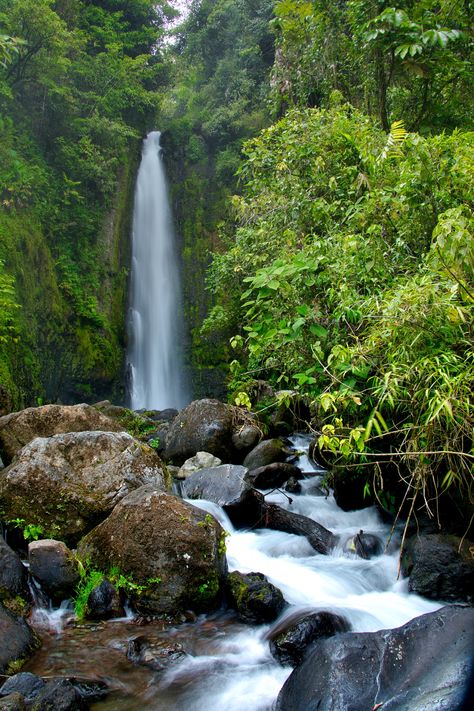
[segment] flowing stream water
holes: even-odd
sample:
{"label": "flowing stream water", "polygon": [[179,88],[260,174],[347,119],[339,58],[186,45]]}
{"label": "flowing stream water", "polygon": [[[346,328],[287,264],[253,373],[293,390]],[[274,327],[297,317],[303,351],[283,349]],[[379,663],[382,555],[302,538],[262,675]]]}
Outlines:
{"label": "flowing stream water", "polygon": [[[207,711],[211,706],[229,711],[269,711],[292,668],[279,666],[271,656],[267,639],[271,625],[251,627],[238,621],[232,612],[223,611],[175,626],[155,621],[140,628],[134,619],[122,619],[105,623],[66,625],[57,633],[58,612],[54,610],[54,626],[48,630],[47,613],[43,613],[43,648],[28,665],[27,669],[43,675],[95,675],[107,681],[112,691],[109,698],[91,707],[97,711]],[[236,531],[221,508],[210,502],[198,501],[189,502],[211,512],[228,532],[227,551],[229,570],[263,573],[281,589],[289,605],[282,618],[299,610],[330,610],[342,615],[350,622],[353,631],[372,631],[400,626],[414,617],[439,608],[443,604],[424,599],[408,592],[407,581],[397,580],[398,550],[395,542],[389,552],[368,560],[343,552],[342,541],[362,529],[387,541],[390,527],[382,522],[375,507],[348,513],[339,509],[332,495],[324,495],[320,488],[322,472],[313,468],[307,460],[299,463],[310,475],[302,482],[303,490],[289,499],[281,493],[268,494],[268,500],[314,519],[341,537],[341,545],[329,555],[317,554],[304,537],[268,530]],[[125,656],[128,640],[141,634],[162,643],[180,642],[189,655],[161,673],[133,665]],[[304,437],[295,437],[292,442],[297,449],[305,444]]]}
{"label": "flowing stream water", "polygon": [[143,144],[142,157],[136,183],[133,220],[131,286],[128,326],[129,346],[127,360],[131,409],[151,409],[182,408],[189,400],[186,390],[182,351],[183,342],[181,324],[182,316],[180,282],[174,232],[162,155],[159,132],[150,132]]}

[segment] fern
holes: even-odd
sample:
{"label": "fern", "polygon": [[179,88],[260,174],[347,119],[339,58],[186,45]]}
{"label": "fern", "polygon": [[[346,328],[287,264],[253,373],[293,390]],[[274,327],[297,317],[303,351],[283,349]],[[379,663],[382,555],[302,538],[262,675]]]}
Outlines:
{"label": "fern", "polygon": [[378,162],[381,162],[391,157],[396,157],[400,156],[402,151],[401,148],[409,133],[405,129],[403,120],[402,120],[392,122],[390,132],[387,138],[387,141],[381,153],[378,158]]}

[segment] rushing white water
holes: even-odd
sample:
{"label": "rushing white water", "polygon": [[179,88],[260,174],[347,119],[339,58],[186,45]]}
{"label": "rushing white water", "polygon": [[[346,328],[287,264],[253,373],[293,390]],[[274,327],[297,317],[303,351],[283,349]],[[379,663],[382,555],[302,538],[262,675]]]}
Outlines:
{"label": "rushing white water", "polygon": [[182,353],[181,300],[178,264],[165,174],[160,145],[160,132],[151,132],[144,141],[141,162],[136,183],[133,219],[131,293],[128,326],[129,336],[128,371],[130,394],[131,409],[163,409],[171,407],[180,408],[189,400],[186,393]]}

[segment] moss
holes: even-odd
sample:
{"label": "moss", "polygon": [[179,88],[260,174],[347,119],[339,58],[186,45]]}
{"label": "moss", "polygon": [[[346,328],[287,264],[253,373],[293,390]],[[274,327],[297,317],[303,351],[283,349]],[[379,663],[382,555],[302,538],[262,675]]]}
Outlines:
{"label": "moss", "polygon": [[[25,618],[29,613],[31,608],[29,604],[24,598],[19,595],[12,598],[2,599],[2,602],[5,608],[7,608],[10,612],[16,616]],[[0,600],[2,597],[2,592],[0,589]]]}

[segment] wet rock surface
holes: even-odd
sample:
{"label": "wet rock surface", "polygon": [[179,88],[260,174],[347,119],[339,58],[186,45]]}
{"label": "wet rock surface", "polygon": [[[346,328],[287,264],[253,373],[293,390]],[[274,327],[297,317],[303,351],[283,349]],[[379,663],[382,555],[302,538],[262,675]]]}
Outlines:
{"label": "wet rock surface", "polygon": [[246,478],[253,487],[260,489],[270,489],[280,487],[291,478],[297,480],[302,478],[302,474],[299,468],[292,464],[284,462],[275,462],[250,470]]}
{"label": "wet rock surface", "polygon": [[25,592],[27,576],[26,570],[19,557],[7,544],[0,534],[0,600],[21,595]]}
{"label": "wet rock surface", "polygon": [[78,564],[72,552],[63,542],[51,539],[43,539],[29,543],[28,554],[30,566],[30,572],[39,582],[41,587],[52,600],[58,603],[72,596],[80,578]]}
{"label": "wet rock surface", "polygon": [[262,441],[258,444],[248,453],[243,462],[243,465],[249,469],[249,471],[277,462],[284,462],[288,456],[289,450],[285,446],[282,440],[276,438]]}
{"label": "wet rock surface", "polygon": [[22,518],[27,522],[39,524],[46,533],[54,532],[54,536],[73,544],[85,533],[106,517],[118,502],[131,491],[145,484],[151,483],[157,488],[165,489],[165,479],[159,458],[154,451],[126,433],[100,432],[95,431],[61,434],[46,438],[37,438],[24,447],[10,466],[0,474],[0,503],[8,518]]}
{"label": "wet rock surface", "polygon": [[312,708],[321,711],[360,711],[379,708],[390,711],[459,711],[471,670],[472,652],[474,644],[474,609],[457,605],[417,617],[400,628],[370,633],[345,633],[317,642],[301,665],[294,670],[284,685],[278,697],[275,711],[307,711]]}
{"label": "wet rock surface", "polygon": [[448,601],[469,602],[474,601],[474,560],[472,556],[473,545],[468,541],[462,541],[458,537],[438,534],[416,535],[408,541],[402,561],[402,568],[405,575],[409,577],[409,590],[425,597],[433,599],[440,599]]}
{"label": "wet rock surface", "polygon": [[183,486],[183,494],[185,498],[209,500],[223,507],[225,511],[239,506],[243,497],[251,487],[246,481],[247,468],[239,465],[222,465],[217,467],[202,469],[189,476]]}
{"label": "wet rock surface", "polygon": [[86,615],[88,619],[99,620],[105,620],[115,618],[119,618],[125,615],[125,611],[121,596],[112,583],[108,579],[104,578],[99,585],[94,588],[89,595],[87,600]]}
{"label": "wet rock surface", "polygon": [[11,613],[0,603],[0,673],[4,674],[11,670],[11,664],[24,662],[32,653],[35,649],[39,647],[39,640],[32,630],[22,618],[17,617]]}
{"label": "wet rock surface", "polygon": [[226,585],[229,605],[237,610],[240,620],[252,624],[262,624],[274,621],[283,610],[286,605],[282,592],[275,586],[261,573],[252,573],[244,574],[234,570],[227,578]]}
{"label": "wet rock surface", "polygon": [[0,697],[15,693],[20,694],[26,702],[32,702],[45,685],[44,680],[36,675],[28,672],[20,672],[7,679],[0,690]]}
{"label": "wet rock surface", "polygon": [[271,654],[283,665],[299,666],[314,643],[320,639],[330,637],[338,633],[349,631],[350,625],[342,616],[326,611],[309,612],[296,612],[289,616],[268,633]]}
{"label": "wet rock surface", "polygon": [[126,657],[135,664],[144,665],[156,671],[163,671],[171,665],[183,659],[187,655],[180,643],[161,643],[154,640],[149,640],[146,636],[142,635],[128,641]]}

